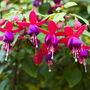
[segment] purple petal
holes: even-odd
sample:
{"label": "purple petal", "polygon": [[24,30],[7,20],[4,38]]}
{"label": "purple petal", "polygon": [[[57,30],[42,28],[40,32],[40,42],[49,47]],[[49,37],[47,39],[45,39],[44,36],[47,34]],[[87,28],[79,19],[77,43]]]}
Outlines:
{"label": "purple petal", "polygon": [[45,59],[46,61],[51,60],[51,56],[53,56],[51,54],[47,54],[46,56],[45,54]]}
{"label": "purple petal", "polygon": [[82,43],[78,38],[74,37],[70,37],[69,41],[68,42],[68,49],[69,47],[72,51],[73,47],[76,48],[80,48],[80,47]]}
{"label": "purple petal", "polygon": [[54,35],[52,35],[52,37],[51,41],[55,48],[57,46],[58,42],[57,37]]}
{"label": "purple petal", "polygon": [[45,39],[45,43],[48,47],[49,45],[51,42],[50,43],[52,34],[47,34],[49,35],[46,35]]}
{"label": "purple petal", "polygon": [[55,4],[59,4],[61,0],[53,0]]}
{"label": "purple petal", "polygon": [[6,30],[3,38],[4,43],[5,42],[8,41],[9,42],[13,42],[14,38],[14,36],[11,32],[7,31]]}
{"label": "purple petal", "polygon": [[36,0],[31,4],[36,7],[39,6],[39,2]]}
{"label": "purple petal", "polygon": [[86,49],[84,48],[80,48],[79,55],[79,57],[83,59],[84,58],[86,58],[88,54],[87,53]]}
{"label": "purple petal", "polygon": [[37,34],[35,35],[39,34],[39,30],[35,27],[37,26],[33,24],[30,24],[29,29],[27,33],[28,34],[30,35],[34,33]]}

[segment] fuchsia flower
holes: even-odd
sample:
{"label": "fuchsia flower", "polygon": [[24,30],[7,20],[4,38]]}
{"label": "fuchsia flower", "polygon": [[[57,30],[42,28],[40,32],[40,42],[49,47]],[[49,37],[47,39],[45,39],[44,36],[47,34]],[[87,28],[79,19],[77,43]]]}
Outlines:
{"label": "fuchsia flower", "polygon": [[27,34],[31,35],[30,36],[31,41],[34,43],[34,46],[35,44],[37,49],[38,47],[37,38],[36,37],[39,33],[38,29],[35,27],[40,26],[47,21],[47,19],[40,22],[37,22],[37,17],[35,12],[33,11],[35,10],[32,10],[29,15],[29,20],[30,22],[29,23],[25,22],[17,22],[18,25],[21,26],[29,27]]}
{"label": "fuchsia flower", "polygon": [[45,55],[45,61],[49,68],[49,72],[51,72],[51,67],[49,67],[53,64],[52,63],[51,55],[52,57],[51,53],[47,53],[49,52],[46,45],[45,46],[45,42],[44,44],[43,42],[42,49],[40,48],[37,54],[33,56],[35,64],[37,65],[41,64],[43,58]]}
{"label": "fuchsia flower", "polygon": [[53,52],[51,53],[52,55],[51,59],[53,59],[54,48],[55,49],[57,47],[58,43],[57,37],[59,33],[59,36],[64,34],[64,32],[63,31],[59,32],[56,32],[55,34],[56,29],[57,29],[56,25],[54,21],[50,20],[48,24],[48,28],[49,32],[46,31],[38,27],[37,28],[38,30],[46,35],[45,39],[45,43],[47,47],[49,50],[49,52]]}
{"label": "fuchsia flower", "polygon": [[79,29],[74,33],[72,28],[68,26],[67,25],[64,29],[65,35],[67,37],[59,39],[58,42],[59,43],[64,43],[66,46],[67,47],[71,50],[71,54],[74,54],[74,58],[77,63],[78,60],[81,64],[82,62],[85,68],[85,72],[87,72],[86,67],[86,59],[85,58],[87,57],[87,53],[86,49],[89,49],[90,51],[90,46],[87,46],[83,45],[83,42],[79,40],[79,36],[82,34],[85,29],[86,29],[87,25],[82,25],[84,26],[79,27]]}
{"label": "fuchsia flower", "polygon": [[4,51],[5,49],[6,53],[6,59],[4,60],[7,60],[9,51],[12,49],[11,43],[14,41],[14,37],[13,33],[16,33],[21,31],[22,30],[24,29],[22,28],[20,28],[12,30],[13,27],[12,22],[8,21],[6,24],[6,29],[0,28],[0,31],[3,32],[4,32],[4,36],[2,36],[3,38],[1,39],[5,42],[4,43],[2,47]]}
{"label": "fuchsia flower", "polygon": [[81,23],[79,22],[77,18],[75,18],[75,23],[74,21],[73,27],[76,31],[77,30],[81,27]]}
{"label": "fuchsia flower", "polygon": [[88,56],[86,49],[90,50],[90,46],[82,45],[81,46],[81,47],[78,52],[78,60],[80,63],[84,65],[85,71],[86,72],[87,72],[86,65],[87,65],[86,60],[87,54]]}

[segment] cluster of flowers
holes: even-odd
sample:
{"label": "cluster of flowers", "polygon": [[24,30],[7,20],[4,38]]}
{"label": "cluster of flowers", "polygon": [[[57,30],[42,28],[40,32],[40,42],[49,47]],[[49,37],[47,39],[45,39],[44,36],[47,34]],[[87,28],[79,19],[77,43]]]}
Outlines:
{"label": "cluster of flowers", "polygon": [[[34,56],[33,56],[35,64],[38,65],[42,62],[43,57],[45,56],[45,60],[47,65],[48,65],[49,69],[49,73],[51,70],[50,66],[52,65],[53,55],[59,48],[58,45],[60,43],[64,43],[66,47],[70,49],[71,50],[71,54],[73,54],[75,61],[76,63],[77,61],[83,64],[85,68],[85,72],[87,72],[86,65],[86,61],[87,53],[86,49],[89,49],[90,51],[90,46],[83,45],[83,43],[80,39],[79,41],[79,36],[82,34],[85,29],[86,29],[87,25],[81,25],[81,24],[76,17],[75,20],[73,27],[75,29],[73,30],[70,26],[66,26],[64,27],[64,31],[60,31],[56,32],[56,30],[61,30],[62,26],[60,22],[56,24],[55,23],[53,20],[50,20],[48,23],[48,31],[46,31],[40,28],[39,26],[40,26],[45,23],[48,19],[48,18],[40,22],[37,22],[37,17],[35,12],[33,11],[35,10],[31,10],[30,14],[29,15],[29,21],[31,22],[20,21],[19,23],[18,18],[16,14],[14,15],[13,19],[17,25],[18,29],[14,29],[13,31],[13,26],[12,22],[8,21],[6,24],[6,25],[5,29],[1,28],[0,29],[1,32],[4,32],[4,35],[2,36],[0,36],[0,40],[3,40],[4,42],[3,46],[2,44],[2,48],[5,52],[6,50],[6,59],[4,60],[7,60],[8,56],[8,54],[12,49],[11,43],[14,41],[14,33],[21,32],[19,31],[26,30],[27,27],[29,27],[28,31],[27,29],[27,35],[31,35],[30,36],[29,38],[32,43],[33,47],[35,47],[36,50],[37,48],[37,54],[36,52]],[[45,38],[45,43],[42,44],[42,48],[38,48],[40,44],[40,42],[37,38],[37,36],[40,32],[45,34],[46,35]],[[2,21],[1,25],[2,25],[7,21],[3,20],[0,20]],[[57,39],[57,36],[63,36],[63,38]],[[20,37],[19,35],[19,38],[24,38],[25,40],[25,37]],[[75,30],[76,30],[75,34],[74,31]]]}

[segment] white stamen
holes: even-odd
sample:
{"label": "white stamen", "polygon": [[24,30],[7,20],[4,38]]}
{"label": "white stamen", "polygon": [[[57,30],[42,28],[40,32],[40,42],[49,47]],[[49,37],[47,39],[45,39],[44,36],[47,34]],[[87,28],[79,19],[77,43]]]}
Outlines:
{"label": "white stamen", "polygon": [[49,65],[49,72],[51,72],[51,67]]}
{"label": "white stamen", "polygon": [[8,59],[9,47],[9,43],[7,43],[6,47],[7,51],[6,52],[6,56],[5,61],[9,60]]}
{"label": "white stamen", "polygon": [[87,66],[86,62],[86,61],[87,60],[83,59],[83,63],[85,71],[86,73],[87,71],[86,64]]}
{"label": "white stamen", "polygon": [[51,59],[53,59],[53,53],[54,55],[53,51],[54,49],[52,45],[50,48],[50,50],[52,53]]}
{"label": "white stamen", "polygon": [[75,57],[74,55],[75,61],[75,62],[79,61],[77,59],[77,52],[75,52]]}
{"label": "white stamen", "polygon": [[84,66],[85,72],[87,72],[87,70],[86,66]]}
{"label": "white stamen", "polygon": [[38,45],[36,45],[36,48],[38,48]]}

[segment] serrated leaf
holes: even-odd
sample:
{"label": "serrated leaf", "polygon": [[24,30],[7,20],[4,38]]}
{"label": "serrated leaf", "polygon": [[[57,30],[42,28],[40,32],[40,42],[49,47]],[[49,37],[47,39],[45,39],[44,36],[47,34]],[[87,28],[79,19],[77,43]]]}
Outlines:
{"label": "serrated leaf", "polygon": [[74,16],[80,19],[86,23],[88,26],[89,24],[89,22],[87,20],[76,14],[71,14],[69,15]]}
{"label": "serrated leaf", "polygon": [[78,4],[74,2],[68,2],[63,6],[66,8],[73,7],[71,6],[76,6]]}
{"label": "serrated leaf", "polygon": [[64,21],[64,16],[67,14],[64,12],[60,13],[58,13],[54,16],[53,21],[55,21],[55,23],[59,22],[60,21]]}
{"label": "serrated leaf", "polygon": [[79,69],[77,68],[72,70],[69,69],[65,70],[64,74],[65,78],[66,79],[68,83],[71,88],[78,84],[80,81],[82,77],[82,75]]}

